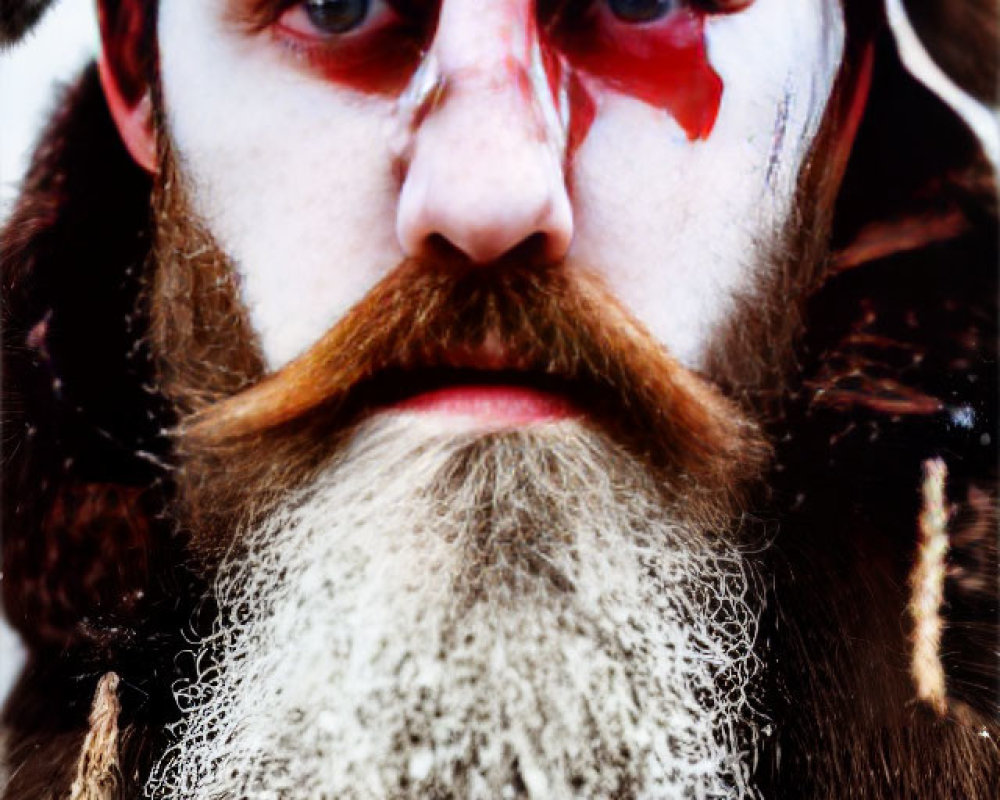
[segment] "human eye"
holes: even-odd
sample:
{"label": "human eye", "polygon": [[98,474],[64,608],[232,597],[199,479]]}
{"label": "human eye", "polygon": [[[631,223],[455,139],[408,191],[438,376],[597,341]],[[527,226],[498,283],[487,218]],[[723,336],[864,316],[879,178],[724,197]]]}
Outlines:
{"label": "human eye", "polygon": [[365,93],[394,94],[402,91],[412,76],[427,48],[436,23],[437,0],[245,0],[259,4],[267,10],[255,16],[251,32],[265,34],[263,41],[276,45],[294,68],[306,70],[322,78]]}
{"label": "human eye", "polygon": [[703,14],[727,14],[742,10],[751,5],[755,0],[539,0],[540,19],[551,24],[558,21],[570,24],[577,20],[607,13],[615,22],[636,25],[659,21],[683,10]]}
{"label": "human eye", "polygon": [[618,20],[629,23],[637,23],[650,22],[661,18],[677,8],[680,4],[679,0],[606,0],[608,8]]}
{"label": "human eye", "polygon": [[642,23],[656,21],[686,5],[696,11],[711,14],[724,14],[742,10],[753,3],[753,0],[686,0],[627,0],[604,0],[613,16],[620,21],[628,23]]}
{"label": "human eye", "polygon": [[284,31],[304,38],[325,39],[346,35],[386,21],[392,11],[383,0],[304,0],[287,8],[278,19],[277,25]]}

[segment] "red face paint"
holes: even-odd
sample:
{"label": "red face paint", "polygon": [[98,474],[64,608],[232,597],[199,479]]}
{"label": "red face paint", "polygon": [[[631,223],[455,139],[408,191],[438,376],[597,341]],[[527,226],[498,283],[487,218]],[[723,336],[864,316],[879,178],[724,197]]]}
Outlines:
{"label": "red face paint", "polygon": [[383,19],[343,35],[306,34],[279,23],[274,30],[277,40],[312,69],[328,80],[365,93],[396,95],[405,89],[429,47],[437,21],[437,4],[418,0],[399,0],[390,3]]}
{"label": "red face paint", "polygon": [[[681,7],[659,20],[638,24],[618,20],[600,0],[593,4],[569,3],[554,16],[543,8],[536,26],[532,4],[517,2],[511,12],[532,15],[522,23],[530,38],[539,42],[551,92],[557,103],[564,90],[569,109],[567,140],[570,154],[582,143],[597,112],[591,87],[602,86],[636,98],[671,114],[692,141],[709,137],[719,111],[723,82],[708,61],[704,31],[705,14]],[[432,42],[440,4],[421,0],[390,0],[392,9],[385,21],[342,36],[310,37],[280,29],[278,38],[329,80],[369,93],[398,93],[407,85]],[[512,74],[524,77],[523,64]],[[520,53],[511,53],[515,60],[525,56]]]}
{"label": "red face paint", "polygon": [[566,135],[566,159],[571,161],[576,151],[584,140],[596,116],[596,104],[591,94],[583,84],[576,70],[568,64],[565,55],[554,47],[550,37],[546,35],[539,35],[536,25],[532,23],[528,28],[530,38],[529,47],[537,38],[549,87],[555,106],[559,108],[561,94],[565,90],[565,98],[568,108],[568,121]]}
{"label": "red face paint", "polygon": [[602,5],[577,18],[560,17],[547,28],[552,45],[584,79],[590,78],[620,93],[629,95],[670,113],[691,140],[707,138],[713,129],[720,105],[723,86],[720,78],[708,61],[704,33],[704,15],[688,9],[680,9],[657,21],[643,24],[630,24],[617,19]]}
{"label": "red face paint", "polygon": [[571,160],[579,147],[586,137],[596,117],[596,104],[590,94],[581,82],[578,76],[574,73],[570,75],[567,87],[567,95],[570,111],[570,118],[567,139],[567,159]]}

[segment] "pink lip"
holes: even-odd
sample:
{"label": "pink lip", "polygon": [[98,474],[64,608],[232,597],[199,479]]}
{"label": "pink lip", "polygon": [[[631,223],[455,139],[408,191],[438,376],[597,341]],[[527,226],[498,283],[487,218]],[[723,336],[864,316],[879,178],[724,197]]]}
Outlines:
{"label": "pink lip", "polygon": [[482,422],[504,426],[557,421],[577,414],[568,400],[561,396],[532,388],[509,385],[461,385],[428,391],[406,399],[395,406],[398,410],[434,413],[467,418]]}

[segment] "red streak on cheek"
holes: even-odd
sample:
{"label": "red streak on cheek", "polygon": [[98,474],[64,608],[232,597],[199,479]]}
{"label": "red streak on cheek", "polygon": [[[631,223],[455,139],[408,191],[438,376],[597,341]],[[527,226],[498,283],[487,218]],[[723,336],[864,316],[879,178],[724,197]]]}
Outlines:
{"label": "red streak on cheek", "polygon": [[556,51],[548,37],[532,28],[532,36],[538,37],[542,60],[551,94],[554,101],[558,106],[558,100],[563,83],[565,72],[562,56]]}
{"label": "red streak on cheek", "polygon": [[540,39],[540,50],[550,92],[557,109],[560,104],[561,91],[565,90],[569,116],[567,134],[566,155],[567,161],[572,161],[577,150],[585,139],[596,116],[597,109],[593,98],[582,82],[577,72],[566,64],[565,56],[559,53],[548,36],[542,35]]}
{"label": "red streak on cheek", "polygon": [[593,14],[573,25],[552,31],[553,44],[563,52],[572,67],[617,91],[669,112],[692,140],[707,138],[713,130],[721,102],[723,82],[708,61],[704,32],[704,16],[689,10],[681,10],[660,21],[642,25],[629,24],[616,20],[607,12]]}
{"label": "red streak on cheek", "polygon": [[576,152],[585,139],[596,116],[596,105],[592,97],[577,75],[573,72],[570,76],[567,87],[570,116],[567,140],[567,160],[572,161]]}

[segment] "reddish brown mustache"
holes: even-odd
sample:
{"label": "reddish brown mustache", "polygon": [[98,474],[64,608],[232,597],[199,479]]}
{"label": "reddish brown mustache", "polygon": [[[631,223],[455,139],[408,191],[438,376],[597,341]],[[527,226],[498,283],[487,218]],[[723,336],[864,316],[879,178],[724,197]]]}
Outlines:
{"label": "reddish brown mustache", "polygon": [[499,344],[505,357],[503,379],[565,388],[574,403],[596,418],[653,464],[687,476],[704,485],[733,487],[749,466],[758,464],[764,452],[755,427],[712,386],[678,365],[649,334],[628,316],[593,276],[557,268],[530,268],[516,264],[464,269],[447,268],[410,261],[397,268],[306,354],[248,389],[193,414],[179,428],[182,453],[223,454],[308,435],[317,443],[341,429],[365,408],[365,400],[398,377],[455,366],[455,353],[474,353]]}

